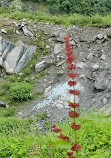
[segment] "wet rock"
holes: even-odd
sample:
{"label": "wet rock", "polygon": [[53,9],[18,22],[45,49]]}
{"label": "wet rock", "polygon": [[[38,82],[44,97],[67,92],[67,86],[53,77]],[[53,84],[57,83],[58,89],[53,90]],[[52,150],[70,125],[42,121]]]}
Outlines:
{"label": "wet rock", "polygon": [[5,102],[1,101],[0,102],[0,107],[8,108],[9,107]]}

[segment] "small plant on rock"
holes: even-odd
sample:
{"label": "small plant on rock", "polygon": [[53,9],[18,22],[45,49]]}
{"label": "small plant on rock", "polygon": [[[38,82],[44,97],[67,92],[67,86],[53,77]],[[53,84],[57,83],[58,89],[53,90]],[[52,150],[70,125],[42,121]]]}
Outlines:
{"label": "small plant on rock", "polygon": [[70,116],[73,120],[73,122],[71,126],[71,127],[74,131],[74,140],[70,140],[72,139],[70,137],[63,134],[62,130],[55,125],[53,125],[51,126],[52,132],[59,133],[60,133],[57,137],[57,138],[61,139],[56,141],[58,142],[53,142],[50,144],[55,145],[64,149],[64,148],[67,149],[67,156],[70,158],[79,158],[80,156],[79,152],[82,146],[78,144],[77,133],[77,129],[78,131],[81,127],[81,125],[79,125],[76,123],[76,119],[78,118],[80,114],[79,113],[76,109],[79,107],[79,103],[76,102],[76,96],[80,94],[80,91],[75,89],[75,85],[77,85],[77,81],[74,79],[78,76],[77,73],[74,72],[76,68],[76,65],[74,63],[74,58],[73,53],[72,46],[69,41],[70,37],[71,36],[67,36],[64,38],[66,47],[65,48],[66,53],[65,53],[67,57],[66,62],[68,64],[66,68],[69,70],[68,74],[67,74],[70,79],[68,82],[68,85],[73,88],[69,90],[69,93],[73,95],[74,97],[73,102],[70,101],[68,102],[69,106],[71,109],[69,112],[69,118]]}

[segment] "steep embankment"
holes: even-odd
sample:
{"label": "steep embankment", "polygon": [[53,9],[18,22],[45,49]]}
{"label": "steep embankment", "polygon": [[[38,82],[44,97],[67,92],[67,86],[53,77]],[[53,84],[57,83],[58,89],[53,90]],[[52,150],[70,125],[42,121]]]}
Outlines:
{"label": "steep embankment", "polygon": [[[33,67],[36,73],[33,73],[33,78],[35,90],[45,90],[44,97],[41,101],[37,99],[33,101],[26,107],[20,107],[19,112],[19,116],[28,116],[40,111],[47,111],[52,117],[56,119],[64,116],[67,109],[66,101],[69,100],[70,96],[67,91],[68,87],[66,83],[67,81],[65,66],[64,43],[64,36],[70,33],[71,39],[71,43],[74,47],[77,68],[79,76],[78,79],[78,87],[81,92],[80,100],[77,98],[80,102],[82,109],[95,108],[101,108],[107,104],[110,106],[111,98],[110,93],[111,95],[111,52],[110,54],[111,49],[110,45],[111,41],[111,28],[87,27],[89,26],[81,27],[77,26],[73,26],[66,28],[62,26],[39,22],[34,23],[33,21],[28,22],[24,25],[22,29],[18,29],[18,25],[15,25],[13,20],[10,25],[14,24],[12,29],[15,30],[14,35],[16,35],[24,42],[26,37],[29,43],[33,44],[36,39],[36,45],[36,46],[40,45],[40,40],[37,40],[41,35],[41,49],[39,46],[39,52],[43,52],[45,47],[48,53],[48,55],[39,58],[38,62],[34,63]],[[39,79],[35,77],[35,76],[45,69],[45,76]],[[28,34],[24,34],[24,29],[31,30],[33,35],[32,37]],[[4,38],[8,37],[7,35],[2,32],[1,36]],[[5,31],[10,26],[6,26],[6,20],[5,22]],[[45,37],[47,37],[47,41],[44,45]],[[38,35],[37,32],[41,32],[43,33]]]}

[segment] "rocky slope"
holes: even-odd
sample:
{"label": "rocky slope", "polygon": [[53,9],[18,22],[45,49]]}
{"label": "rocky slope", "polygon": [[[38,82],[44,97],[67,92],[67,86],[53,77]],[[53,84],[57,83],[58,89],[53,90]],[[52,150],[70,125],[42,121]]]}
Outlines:
{"label": "rocky slope", "polygon": [[[33,38],[37,38],[36,34],[32,33],[32,36],[28,34],[28,28],[32,27],[31,28],[31,32],[36,32],[36,30],[41,30],[44,34],[44,35],[48,37],[48,42],[45,48],[49,50],[49,54],[39,59],[39,62],[35,65],[35,69],[36,73],[40,72],[40,71],[45,69],[48,74],[36,83],[35,81],[35,87],[39,89],[45,89],[45,95],[44,99],[40,101],[36,100],[31,103],[27,107],[23,107],[19,110],[19,114],[22,116],[32,115],[38,111],[48,111],[50,115],[54,118],[65,116],[68,108],[66,102],[67,100],[71,99],[67,91],[69,88],[66,83],[68,79],[66,76],[65,64],[64,45],[64,38],[68,33],[71,37],[71,44],[73,45],[75,54],[77,69],[79,75],[78,80],[78,87],[81,92],[80,100],[78,97],[82,109],[95,108],[101,108],[106,105],[110,105],[111,99],[111,28],[107,28],[91,27],[87,26],[83,27],[76,26],[72,26],[68,28],[59,25],[55,25],[47,23],[46,24],[41,22],[31,24],[28,22],[24,30],[27,29],[27,33],[25,35],[22,27],[22,32],[23,36],[29,38],[30,40]],[[5,25],[6,28],[2,28],[1,32],[1,36],[5,38],[6,34],[2,31],[7,29],[8,26]],[[16,28],[15,34],[17,34],[17,26],[14,26],[13,31]]]}

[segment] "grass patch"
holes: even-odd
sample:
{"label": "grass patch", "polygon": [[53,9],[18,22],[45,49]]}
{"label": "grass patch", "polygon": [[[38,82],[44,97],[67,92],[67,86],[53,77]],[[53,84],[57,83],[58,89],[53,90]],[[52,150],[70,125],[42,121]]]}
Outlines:
{"label": "grass patch", "polygon": [[[34,119],[28,119],[28,120],[13,118],[8,118],[0,117],[0,157],[2,158],[7,157],[11,158],[12,157],[18,158],[22,157],[27,158],[31,147],[33,144],[34,150],[34,152],[37,145],[38,144],[40,144],[40,153],[39,158],[47,157],[45,158],[52,157],[54,152],[55,152],[55,158],[66,158],[66,154],[63,150],[53,146],[50,147],[50,153],[48,150],[50,141],[56,141],[56,135],[51,133],[49,130],[48,134],[46,133],[40,132],[36,134],[36,128],[34,128],[34,124],[41,122],[41,120],[47,120],[47,114],[43,113],[44,114],[39,114],[34,117]],[[111,155],[111,121],[110,117],[106,117],[101,113],[93,114],[93,112],[82,112],[81,116],[78,121],[82,126],[81,130],[78,131],[78,139],[81,145],[83,146],[81,152],[81,158],[105,158],[106,156],[106,149],[108,150],[109,158]],[[71,136],[74,141],[73,131],[70,127],[71,121],[67,122],[65,120],[60,123],[58,123],[58,126],[63,130],[63,134]],[[31,125],[31,123],[33,125],[33,129]]]}
{"label": "grass patch", "polygon": [[15,107],[9,107],[8,109],[6,108],[0,108],[0,117],[10,117],[15,115]]}
{"label": "grass patch", "polygon": [[73,25],[82,25],[80,26],[89,25],[104,25],[111,24],[111,13],[108,14],[110,15],[104,16],[98,14],[90,17],[90,16],[81,15],[77,14],[69,14],[71,15],[66,14],[60,15],[61,14],[57,15],[51,15],[51,14],[38,11],[27,12],[23,12],[17,11],[12,12],[0,9],[2,10],[2,11],[0,16],[3,17],[7,17],[12,18],[18,20],[23,19],[21,18],[26,18],[28,20],[34,20],[38,22],[44,22],[48,23],[46,22],[57,24],[61,24],[66,26]]}

